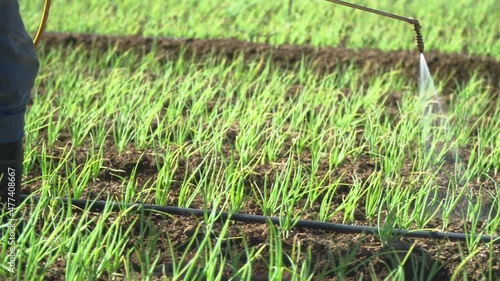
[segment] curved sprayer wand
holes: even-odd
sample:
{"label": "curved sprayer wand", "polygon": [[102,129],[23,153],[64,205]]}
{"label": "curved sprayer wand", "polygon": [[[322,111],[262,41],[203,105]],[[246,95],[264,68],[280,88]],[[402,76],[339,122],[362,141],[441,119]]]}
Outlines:
{"label": "curved sprayer wand", "polygon": [[424,47],[423,38],[420,30],[421,26],[418,20],[411,18],[404,17],[385,12],[354,4],[342,1],[336,0],[326,0],[326,1],[346,6],[353,8],[358,9],[369,12],[384,16],[395,19],[399,20],[404,21],[413,25],[415,33],[416,33],[415,38],[419,52],[422,53],[424,52]]}

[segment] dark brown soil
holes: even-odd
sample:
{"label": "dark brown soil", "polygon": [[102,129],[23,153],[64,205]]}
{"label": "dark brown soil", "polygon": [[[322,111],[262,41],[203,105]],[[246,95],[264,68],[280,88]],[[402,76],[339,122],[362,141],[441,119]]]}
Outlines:
{"label": "dark brown soil", "polygon": [[[339,280],[331,273],[334,268],[345,265],[347,280],[369,280],[386,278],[389,269],[398,265],[391,262],[397,259],[390,250],[398,250],[398,258],[403,259],[410,248],[414,246],[409,259],[403,268],[410,281],[415,273],[430,280],[449,280],[454,270],[458,267],[467,248],[465,243],[440,240],[400,238],[384,243],[374,236],[362,234],[342,234],[319,230],[294,229],[283,234],[283,252],[291,256],[295,246],[300,245],[304,253],[309,246],[311,250],[311,261],[317,271],[314,280]],[[410,76],[415,76],[418,71],[418,53],[403,51],[387,53],[376,50],[353,50],[338,48],[324,48],[316,49],[306,46],[273,46],[230,39],[210,40],[182,39],[157,39],[134,36],[107,36],[87,34],[76,34],[46,33],[43,38],[42,53],[54,48],[73,48],[79,45],[101,51],[113,46],[118,47],[118,52],[133,49],[149,52],[155,45],[157,56],[174,60],[185,47],[187,55],[195,54],[199,59],[214,53],[231,59],[242,51],[247,59],[271,55],[273,63],[282,67],[299,63],[303,56],[317,67],[318,72],[333,71],[337,66],[351,61],[360,67],[364,67],[373,74],[383,69],[400,69]],[[210,156],[196,152],[190,157],[179,157],[175,163],[157,162],[154,149],[139,149],[130,144],[124,152],[119,153],[111,139],[104,144],[106,159],[97,178],[90,182],[81,198],[121,200],[122,196],[122,178],[130,178],[135,169],[137,190],[144,203],[154,203],[154,195],[147,191],[147,186],[156,180],[159,166],[167,164],[177,168],[166,202],[168,205],[176,205],[179,194],[180,182],[185,180],[186,170],[190,175],[202,164],[203,159]],[[155,251],[161,250],[162,254],[154,271],[156,278],[162,279],[162,265],[166,268],[167,274],[172,265],[168,240],[172,241],[177,260],[185,250],[188,258],[196,252],[196,227],[202,225],[202,220],[192,217],[150,215],[142,224],[134,227],[129,243],[136,251],[132,256],[134,270],[138,272],[139,280],[145,256],[157,254],[148,252],[151,247],[150,243],[156,242]],[[500,63],[493,58],[471,57],[459,54],[448,55],[431,52],[426,55],[430,68],[443,76],[450,75],[457,81],[464,82],[471,78],[471,69],[477,69],[494,91],[498,90],[500,75]],[[228,261],[225,265],[224,276],[229,279],[244,262],[244,244],[255,249],[268,243],[271,229],[268,225],[233,222],[221,248]],[[377,169],[378,163],[366,154],[354,159],[349,157],[336,169],[330,172],[327,159],[322,159],[316,178],[326,178],[325,185],[334,182],[344,173],[343,180],[347,185],[338,189],[332,208],[339,206],[353,181],[350,175],[355,174],[364,181]],[[242,213],[263,214],[252,198],[252,189],[262,187],[269,172],[281,170],[280,162],[285,163],[289,155],[285,151],[277,162],[256,164],[245,185],[248,195]],[[466,266],[470,280],[479,279],[490,270],[494,280],[500,278],[500,245],[495,245],[491,254],[485,246]],[[265,260],[273,253],[265,249],[253,265],[253,280],[268,280]],[[45,272],[47,280],[64,280],[65,260],[60,260]],[[25,193],[33,192],[41,187],[39,162],[25,177],[36,180],[29,186],[25,186]],[[48,152],[56,162],[62,153],[62,148],[71,143],[68,133],[61,135],[56,145]],[[223,155],[238,158],[230,148],[240,130],[236,127],[227,132],[227,139],[222,149]],[[77,148],[70,161],[83,164],[91,147],[90,141]],[[366,218],[364,207],[359,208],[352,223],[358,225],[372,225],[377,221]],[[494,181],[500,182],[500,174],[491,174],[492,179],[482,178],[476,184],[495,190]],[[318,219],[319,201],[300,215],[304,219]],[[306,150],[300,157],[295,157],[306,169],[311,167],[311,152]],[[463,232],[463,221],[453,220],[448,224],[447,231]],[[202,209],[205,203],[200,195],[189,207]],[[408,176],[412,173],[411,158],[402,170],[402,176]],[[440,266],[435,276],[427,276],[432,264]],[[428,227],[441,227],[443,222],[435,219]],[[221,229],[219,224],[212,235],[214,244]],[[343,259],[350,252],[354,256],[348,264]],[[342,223],[342,216],[333,217],[331,222]],[[121,279],[110,273],[102,279]],[[298,95],[296,88],[290,90],[291,96]],[[40,141],[46,140],[46,135],[41,131]],[[440,180],[447,182],[447,175],[443,174]],[[123,228],[129,227],[130,223],[123,222]],[[123,265],[118,273],[126,272]],[[191,180],[194,185],[199,181],[195,178]],[[290,274],[286,273],[284,280],[288,280]],[[471,154],[465,150],[464,157]],[[392,113],[390,103],[387,110]],[[188,247],[193,238],[195,243]],[[289,138],[287,146],[292,145]],[[370,275],[373,270],[377,276]],[[226,165],[220,160],[220,166]]]}

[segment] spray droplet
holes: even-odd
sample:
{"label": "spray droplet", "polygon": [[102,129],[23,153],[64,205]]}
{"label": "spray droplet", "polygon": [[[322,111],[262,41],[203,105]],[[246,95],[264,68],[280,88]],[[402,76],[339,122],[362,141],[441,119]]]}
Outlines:
{"label": "spray droplet", "polygon": [[[455,142],[455,138],[449,130],[449,126],[445,104],[440,100],[438,91],[436,88],[429,69],[423,54],[420,54],[419,93],[422,106],[422,139],[425,149],[425,159],[430,159],[428,168],[434,171],[445,161],[449,168],[453,164],[455,173],[463,173],[457,151],[451,147]],[[461,214],[467,213],[467,208],[468,200],[477,200],[470,196],[470,198],[463,193],[463,196],[453,194],[451,200],[458,200],[455,207],[451,210],[450,217],[461,218]],[[438,200],[432,203],[428,202],[430,206],[433,205],[431,214],[435,209],[439,207],[439,203],[446,199],[450,201],[449,188],[453,186],[448,185],[437,189],[437,197],[431,200]],[[452,191],[451,194],[455,193],[459,194],[463,192],[459,185],[459,190]]]}
{"label": "spray droplet", "polygon": [[[420,53],[420,64],[419,87],[419,94],[421,99],[424,103],[425,110],[426,114],[433,113],[443,114],[443,109],[440,102],[438,97],[438,93],[435,86],[423,53]],[[430,112],[426,111],[430,110]]]}

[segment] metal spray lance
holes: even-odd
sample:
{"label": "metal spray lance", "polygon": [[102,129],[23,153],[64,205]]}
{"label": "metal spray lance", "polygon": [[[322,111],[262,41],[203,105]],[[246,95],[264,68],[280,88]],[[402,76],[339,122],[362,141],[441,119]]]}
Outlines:
{"label": "metal spray lance", "polygon": [[416,33],[415,38],[419,52],[422,53],[424,52],[424,47],[423,38],[420,30],[421,26],[418,20],[411,18],[404,17],[385,12],[354,4],[342,1],[336,0],[326,0],[326,1],[342,5],[361,10],[373,13],[391,18],[399,20],[404,21],[413,25],[415,33]]}

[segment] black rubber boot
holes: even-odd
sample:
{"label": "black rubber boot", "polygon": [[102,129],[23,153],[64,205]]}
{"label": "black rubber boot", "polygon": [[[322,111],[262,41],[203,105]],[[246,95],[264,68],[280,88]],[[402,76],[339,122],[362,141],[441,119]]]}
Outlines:
{"label": "black rubber boot", "polygon": [[[23,149],[22,140],[10,143],[0,144],[0,207],[2,219],[2,224],[7,224],[9,230],[13,224],[18,224],[17,233],[23,230],[18,228],[22,227],[23,223],[18,223],[18,217],[14,216],[16,212],[16,207],[20,205],[21,183],[23,164]],[[0,237],[6,230],[2,228],[0,231]]]}

